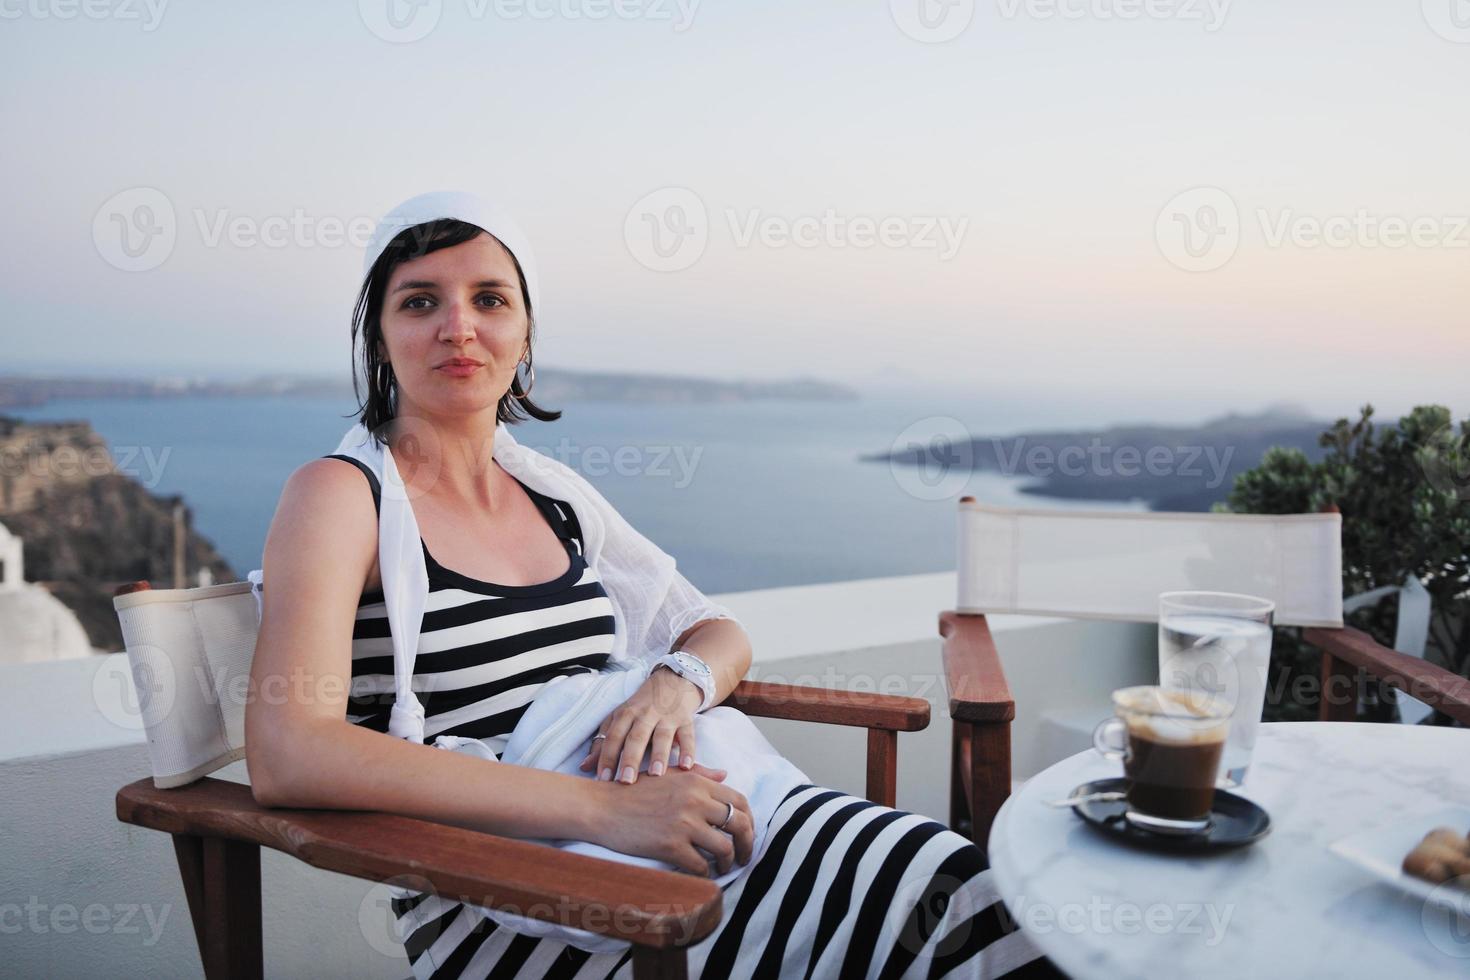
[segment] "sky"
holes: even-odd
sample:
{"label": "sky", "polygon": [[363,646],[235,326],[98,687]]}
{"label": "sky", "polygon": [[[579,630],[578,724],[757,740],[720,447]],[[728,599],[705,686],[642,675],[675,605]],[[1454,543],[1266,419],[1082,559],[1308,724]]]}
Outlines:
{"label": "sky", "polygon": [[905,389],[1130,406],[1130,416],[1169,417],[1196,403],[1251,408],[1285,400],[1334,416],[1370,401],[1389,413],[1432,400],[1470,412],[1470,194],[1464,174],[1470,155],[1470,3],[1465,0],[807,0],[376,0],[222,5],[191,0],[0,0],[0,207],[9,221],[0,241],[0,370],[133,374],[347,373],[350,323],[366,229],[397,202],[428,189],[467,188],[503,203],[529,233],[542,275],[537,366],[734,378],[818,377],[870,390]]}

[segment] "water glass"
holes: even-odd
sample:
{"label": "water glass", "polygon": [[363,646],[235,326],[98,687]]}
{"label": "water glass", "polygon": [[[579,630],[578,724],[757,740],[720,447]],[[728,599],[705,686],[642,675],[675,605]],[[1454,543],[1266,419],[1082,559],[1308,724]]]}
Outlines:
{"label": "water glass", "polygon": [[1244,784],[1263,711],[1271,647],[1274,603],[1266,599],[1229,592],[1164,592],[1160,597],[1159,634],[1160,685],[1168,690],[1189,691],[1228,701],[1235,706],[1226,747],[1220,765],[1220,784],[1231,788]]}

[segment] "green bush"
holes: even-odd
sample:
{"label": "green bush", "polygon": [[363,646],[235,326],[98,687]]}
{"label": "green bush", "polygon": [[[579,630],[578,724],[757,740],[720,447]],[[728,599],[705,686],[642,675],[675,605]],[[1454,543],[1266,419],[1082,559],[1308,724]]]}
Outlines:
{"label": "green bush", "polygon": [[[1335,505],[1343,516],[1343,589],[1347,596],[1383,586],[1402,584],[1411,573],[1420,577],[1432,598],[1433,610],[1426,659],[1465,676],[1470,670],[1470,418],[1455,425],[1449,410],[1440,406],[1419,406],[1392,427],[1374,427],[1372,406],[1365,406],[1356,422],[1341,419],[1320,437],[1326,456],[1314,463],[1298,450],[1271,449],[1257,467],[1238,476],[1223,510],[1242,513],[1279,514],[1313,512]],[[1268,687],[1267,721],[1316,718],[1317,698],[1294,698],[1293,692],[1315,690],[1295,678],[1320,674],[1320,652],[1305,647],[1297,630],[1277,630]],[[1397,617],[1396,595],[1348,615],[1349,623],[1392,647]],[[1370,720],[1394,720],[1398,714],[1391,691],[1368,684],[1360,717]],[[1432,720],[1445,724],[1449,720],[1436,713]]]}

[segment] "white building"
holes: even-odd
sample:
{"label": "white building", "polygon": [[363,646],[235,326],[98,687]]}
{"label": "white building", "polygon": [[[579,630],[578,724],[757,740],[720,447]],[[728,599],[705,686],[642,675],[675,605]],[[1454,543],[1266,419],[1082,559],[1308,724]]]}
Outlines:
{"label": "white building", "polygon": [[87,634],[73,612],[41,586],[24,581],[22,540],[0,524],[0,665],[84,658],[94,653]]}
{"label": "white building", "polygon": [[23,555],[22,540],[0,524],[0,592],[18,588],[24,583],[23,570]]}

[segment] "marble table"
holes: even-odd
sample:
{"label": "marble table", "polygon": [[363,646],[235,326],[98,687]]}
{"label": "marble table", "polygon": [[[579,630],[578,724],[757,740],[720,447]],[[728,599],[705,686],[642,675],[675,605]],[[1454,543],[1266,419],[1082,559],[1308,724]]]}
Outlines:
{"label": "marble table", "polygon": [[1137,977],[1243,978],[1260,976],[1416,978],[1438,976],[1470,977],[1470,923],[1456,921],[1452,913],[1404,894],[1327,850],[1329,844],[1352,834],[1401,821],[1419,821],[1450,808],[1470,808],[1470,732],[1460,729],[1337,723],[1263,724],[1245,787],[1237,791],[1266,809],[1272,818],[1271,834],[1249,847],[1200,855],[1163,854],[1124,846],[1088,826],[1070,810],[1047,807],[1082,782],[1121,774],[1119,765],[1090,750],[1068,758],[1028,780],[999,812],[987,845],[997,885],[1010,913],[1059,967],[1077,979]]}

